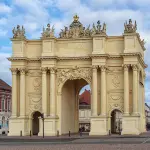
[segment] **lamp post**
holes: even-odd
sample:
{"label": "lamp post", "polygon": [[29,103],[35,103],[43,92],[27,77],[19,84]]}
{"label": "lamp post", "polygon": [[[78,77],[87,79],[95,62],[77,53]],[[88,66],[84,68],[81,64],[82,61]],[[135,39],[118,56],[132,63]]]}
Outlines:
{"label": "lamp post", "polygon": [[43,123],[43,139],[44,137],[44,113],[42,113],[41,116]]}

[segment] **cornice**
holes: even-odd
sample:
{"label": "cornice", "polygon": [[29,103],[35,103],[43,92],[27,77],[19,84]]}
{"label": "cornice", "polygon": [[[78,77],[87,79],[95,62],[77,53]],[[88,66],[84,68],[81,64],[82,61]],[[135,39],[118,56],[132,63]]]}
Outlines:
{"label": "cornice", "polygon": [[96,59],[101,58],[106,58],[106,59],[110,58],[110,55],[108,54],[91,54],[93,55],[88,55],[92,58],[98,58]]}
{"label": "cornice", "polygon": [[58,59],[58,56],[43,56],[38,58],[41,60],[47,60],[51,59],[56,60]]}
{"label": "cornice", "polygon": [[6,58],[10,61],[20,61],[25,60],[26,62],[27,58],[28,57],[8,57],[10,58]]}
{"label": "cornice", "polygon": [[77,57],[58,57],[58,60],[87,60],[92,59],[88,56],[81,56]]}
{"label": "cornice", "polygon": [[141,53],[124,53],[119,55],[123,56],[124,59],[124,57],[133,56],[137,56],[140,63],[143,67],[143,68],[147,68],[148,67],[147,63],[146,65],[142,57]]}

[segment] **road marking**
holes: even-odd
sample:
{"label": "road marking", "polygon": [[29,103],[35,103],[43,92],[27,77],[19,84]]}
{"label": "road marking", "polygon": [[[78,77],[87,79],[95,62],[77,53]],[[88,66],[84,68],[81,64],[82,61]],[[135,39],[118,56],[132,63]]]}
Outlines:
{"label": "road marking", "polygon": [[150,138],[147,139],[140,144],[145,144],[146,142],[150,140]]}

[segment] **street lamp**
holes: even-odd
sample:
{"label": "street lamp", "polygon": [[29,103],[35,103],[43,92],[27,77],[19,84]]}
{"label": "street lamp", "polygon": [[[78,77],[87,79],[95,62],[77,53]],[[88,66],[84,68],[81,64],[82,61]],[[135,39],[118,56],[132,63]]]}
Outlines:
{"label": "street lamp", "polygon": [[41,116],[43,123],[43,139],[44,137],[44,113],[42,113]]}

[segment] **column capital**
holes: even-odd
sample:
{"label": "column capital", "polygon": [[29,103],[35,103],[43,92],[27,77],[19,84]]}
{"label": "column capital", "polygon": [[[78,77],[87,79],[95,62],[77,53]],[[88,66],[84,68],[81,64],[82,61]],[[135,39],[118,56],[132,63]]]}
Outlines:
{"label": "column capital", "polygon": [[103,73],[104,72],[105,72],[107,67],[105,66],[107,65],[100,65],[99,67]]}
{"label": "column capital", "polygon": [[27,70],[26,68],[20,68],[18,69],[20,72],[20,74],[24,74],[28,71]]}
{"label": "column capital", "polygon": [[13,75],[16,75],[18,70],[17,68],[10,68],[11,71]]}
{"label": "column capital", "polygon": [[124,71],[128,71],[128,70],[130,66],[130,64],[123,64],[122,66],[124,69]]}
{"label": "column capital", "polygon": [[57,70],[57,68],[55,67],[50,67],[52,68],[47,68],[49,69],[51,74],[55,74]]}
{"label": "column capital", "polygon": [[98,68],[98,65],[92,65],[92,69],[95,70],[99,69]]}
{"label": "column capital", "polygon": [[43,74],[46,73],[48,68],[46,67],[42,67],[40,68]]}
{"label": "column capital", "polygon": [[134,71],[138,71],[139,68],[137,64],[135,64],[131,65],[131,66],[133,70]]}

